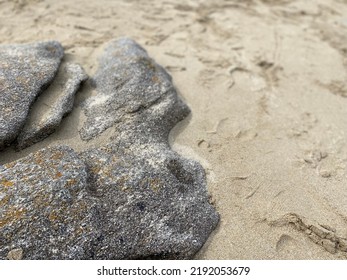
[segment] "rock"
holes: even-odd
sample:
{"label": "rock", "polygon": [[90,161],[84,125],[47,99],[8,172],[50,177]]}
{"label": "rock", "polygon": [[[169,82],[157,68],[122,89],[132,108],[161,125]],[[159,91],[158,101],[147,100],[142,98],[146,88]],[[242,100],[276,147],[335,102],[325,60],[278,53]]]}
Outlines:
{"label": "rock", "polygon": [[[16,148],[20,150],[40,141],[52,134],[59,126],[63,117],[72,111],[74,102],[75,95],[80,86],[88,77],[84,70],[80,65],[73,63],[67,63],[61,66],[61,69],[51,86],[43,93],[35,103],[31,111],[28,119],[23,129],[16,140]],[[48,107],[47,104],[51,104]]]}
{"label": "rock", "polygon": [[99,148],[83,152],[79,154],[87,166],[89,177],[89,189],[93,191],[94,195],[102,200],[99,210],[103,218],[102,237],[95,248],[95,259],[187,259],[192,257],[202,246],[218,222],[219,216],[209,203],[204,170],[197,162],[183,158],[171,149],[168,142],[168,136],[171,129],[189,114],[189,109],[178,96],[168,73],[151,59],[143,48],[130,39],[111,40],[101,58],[99,68],[94,79],[97,95],[88,99],[84,107],[87,118],[81,131],[82,139],[89,139],[96,137],[105,129],[113,125],[116,131],[110,144]]}
{"label": "rock", "polygon": [[[96,74],[93,80],[97,92],[96,96],[91,98],[84,104],[84,108],[87,120],[80,132],[82,140],[89,140],[97,136],[105,130],[110,127],[133,115],[137,115],[150,106],[163,103],[163,99],[167,99],[171,97],[175,98],[171,93],[175,91],[171,82],[171,78],[163,68],[157,64],[149,57],[144,49],[129,39],[112,40],[106,48],[100,60],[100,65]],[[189,110],[187,106],[182,105],[183,114],[188,114]]]}
{"label": "rock", "polygon": [[49,85],[55,76],[64,53],[62,46],[57,42],[51,41],[31,44],[15,45],[4,45],[0,46],[0,149],[11,143],[16,137],[25,123],[30,107],[39,94]]}
{"label": "rock", "polygon": [[88,256],[87,242],[93,240],[92,234],[96,232],[93,222],[88,220],[88,215],[92,210],[92,204],[85,199],[87,192],[86,188],[87,176],[85,165],[69,147],[56,147],[41,150],[27,157],[0,167],[0,244],[0,258],[4,260],[12,248],[23,248],[23,259],[62,259],[79,258]]}
{"label": "rock", "polygon": [[4,259],[12,248],[23,248],[23,259],[191,259],[203,245],[219,221],[219,215],[209,203],[204,170],[197,162],[183,158],[171,149],[168,142],[168,135],[173,126],[189,114],[189,109],[178,97],[168,74],[148,56],[144,50],[132,40],[123,39],[110,42],[104,53],[95,80],[97,95],[86,101],[84,109],[88,118],[81,133],[85,139],[95,138],[106,128],[113,126],[116,131],[109,144],[77,153],[67,147],[46,148],[25,158],[0,167],[0,232],[0,258]]}
{"label": "rock", "polygon": [[95,248],[95,259],[191,259],[202,246],[218,222],[218,215],[208,201],[206,189],[204,172],[201,166],[194,161],[186,160],[167,148],[163,143],[149,144],[141,146],[134,146],[128,150],[117,150],[121,145],[110,145],[81,154],[88,167],[90,189],[94,192],[94,196],[98,197],[102,200],[99,210],[100,216],[103,220],[102,225],[102,237]]}

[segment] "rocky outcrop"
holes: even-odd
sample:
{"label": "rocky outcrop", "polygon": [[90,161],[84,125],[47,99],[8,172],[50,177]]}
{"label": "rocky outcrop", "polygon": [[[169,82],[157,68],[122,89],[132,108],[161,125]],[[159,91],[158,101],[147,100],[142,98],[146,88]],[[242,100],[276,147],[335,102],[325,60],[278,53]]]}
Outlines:
{"label": "rocky outcrop", "polygon": [[219,215],[209,203],[204,170],[197,162],[183,158],[171,149],[168,143],[168,135],[173,126],[189,114],[189,109],[177,95],[169,74],[149,57],[144,49],[128,38],[110,42],[101,58],[99,68],[94,78],[96,94],[86,100],[83,108],[87,118],[80,133],[84,140],[96,138],[107,128],[113,127],[115,132],[109,144],[77,153],[67,147],[46,148],[18,161],[0,167],[0,242],[5,245],[0,248],[0,258],[51,259],[190,259],[202,246],[219,221]]}
{"label": "rocky outcrop", "polygon": [[32,44],[14,45],[6,45],[0,46],[0,139],[0,150],[13,141],[19,133],[27,118],[30,107],[37,97],[52,81],[55,76],[64,53],[62,46],[58,42],[52,41]]}

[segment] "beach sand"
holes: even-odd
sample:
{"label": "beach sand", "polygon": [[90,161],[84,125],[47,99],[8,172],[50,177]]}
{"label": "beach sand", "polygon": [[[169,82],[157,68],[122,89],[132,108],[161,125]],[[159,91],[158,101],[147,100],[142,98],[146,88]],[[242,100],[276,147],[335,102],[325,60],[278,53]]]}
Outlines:
{"label": "beach sand", "polygon": [[[144,1],[69,0],[53,1],[26,0],[8,1],[0,0],[0,43],[22,43],[46,40],[58,40],[63,44],[66,53],[65,60],[81,63],[90,77],[96,72],[98,55],[109,40],[120,37],[131,37],[145,47],[151,56],[171,74],[177,90],[193,112],[190,116],[175,127],[170,136],[173,149],[186,157],[198,160],[205,168],[212,201],[221,216],[220,224],[198,255],[196,259],[346,259],[347,253],[347,81],[347,0],[305,0],[185,1],[162,0]],[[85,116],[78,105],[94,92],[88,81],[78,94],[73,112],[64,119],[58,131],[43,141],[17,153],[11,147],[0,153],[0,163],[12,161],[48,145],[67,144],[78,151],[106,143],[115,130],[109,129],[98,138],[87,143],[80,140],[78,130],[82,125]]]}

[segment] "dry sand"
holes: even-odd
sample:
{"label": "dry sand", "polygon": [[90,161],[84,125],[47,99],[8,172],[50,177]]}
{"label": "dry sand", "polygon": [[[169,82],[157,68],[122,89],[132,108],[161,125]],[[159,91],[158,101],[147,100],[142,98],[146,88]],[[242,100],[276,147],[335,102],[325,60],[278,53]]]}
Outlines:
{"label": "dry sand", "polygon": [[[347,236],[347,45],[347,0],[287,1],[283,0],[213,1],[176,1],[172,0],[144,1],[69,0],[53,1],[26,0],[8,1],[0,0],[0,43],[20,43],[52,39],[60,41],[66,49],[66,60],[80,62],[90,76],[97,68],[97,57],[105,42],[121,36],[132,37],[145,47],[151,56],[171,73],[177,88],[192,110],[191,116],[176,127],[171,134],[172,147],[186,157],[197,159],[206,169],[209,189],[215,206],[221,215],[221,224],[198,255],[198,259],[345,259],[344,240]],[[88,82],[78,94],[73,113],[65,118],[59,131],[47,139],[19,153],[9,149],[0,154],[0,163],[11,161],[47,145],[65,143],[77,150],[105,143],[114,132],[111,128],[98,139],[86,144],[80,141],[78,133],[84,118],[78,104],[93,93]]]}

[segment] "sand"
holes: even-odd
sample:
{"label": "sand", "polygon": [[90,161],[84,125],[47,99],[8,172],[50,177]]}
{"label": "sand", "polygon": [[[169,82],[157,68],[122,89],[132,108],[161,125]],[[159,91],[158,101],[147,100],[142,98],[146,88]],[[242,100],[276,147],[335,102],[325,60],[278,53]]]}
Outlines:
{"label": "sand", "polygon": [[[179,92],[192,110],[191,116],[175,127],[170,137],[172,147],[184,156],[198,160],[206,169],[209,191],[214,204],[221,216],[221,223],[196,258],[201,259],[345,259],[347,255],[344,243],[347,236],[347,120],[346,115],[347,109],[347,0],[287,1],[283,0],[207,1],[178,1],[168,0],[146,1],[67,0],[55,1],[0,1],[0,43],[21,43],[52,39],[60,41],[66,49],[66,61],[80,62],[90,76],[97,68],[97,59],[106,41],[123,36],[131,37],[144,46],[152,57],[169,71]],[[78,131],[85,117],[78,104],[94,93],[87,82],[78,94],[72,114],[65,118],[59,130],[44,141],[17,153],[10,148],[0,154],[0,163],[12,161],[48,145],[67,144],[78,151],[106,143],[114,131],[110,128],[99,138],[87,143],[80,141]]]}

